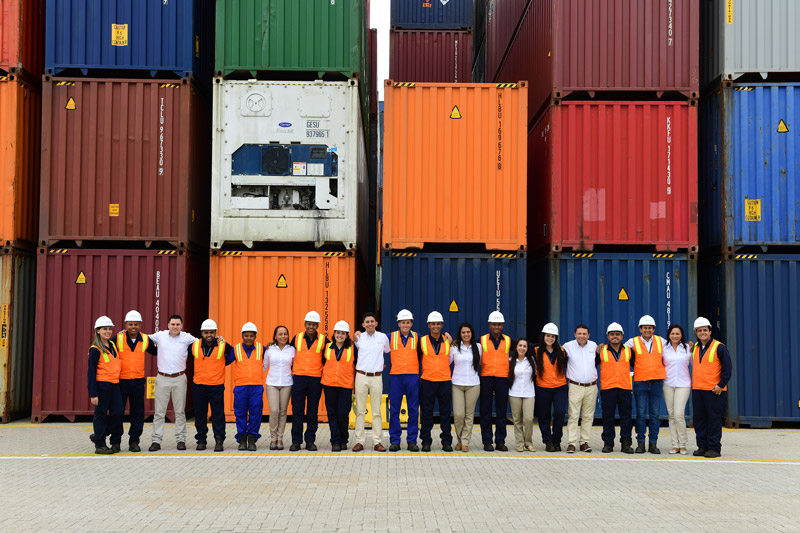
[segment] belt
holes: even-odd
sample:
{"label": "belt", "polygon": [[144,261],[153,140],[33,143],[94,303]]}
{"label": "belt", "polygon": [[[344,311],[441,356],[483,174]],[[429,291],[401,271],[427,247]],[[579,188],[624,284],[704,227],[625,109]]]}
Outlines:
{"label": "belt", "polygon": [[173,378],[173,377],[177,377],[181,375],[185,374],[185,371],[182,371],[177,373],[171,374],[164,373],[162,372],[158,372],[158,374],[163,376]]}
{"label": "belt", "polygon": [[376,372],[372,373],[368,372],[364,372],[360,370],[355,370],[359,373],[368,377],[372,377],[381,376],[382,374],[382,372]]}
{"label": "belt", "polygon": [[596,380],[590,383],[586,384],[577,382],[572,380],[568,380],[570,384],[572,384],[584,387],[588,387],[596,385],[597,381]]}

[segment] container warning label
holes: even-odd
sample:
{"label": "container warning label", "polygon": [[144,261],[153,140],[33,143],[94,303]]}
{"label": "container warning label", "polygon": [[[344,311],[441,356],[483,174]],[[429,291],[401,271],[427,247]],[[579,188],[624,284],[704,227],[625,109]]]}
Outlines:
{"label": "container warning label", "polygon": [[76,279],[75,284],[86,284],[86,277],[84,272],[80,270],[79,274]]}
{"label": "container warning label", "polygon": [[463,117],[462,116],[459,109],[458,109],[457,105],[454,105],[450,115],[450,119],[460,119]]}
{"label": "container warning label", "polygon": [[109,217],[118,217],[119,215],[119,204],[109,204]]}
{"label": "container warning label", "polygon": [[67,102],[65,106],[66,111],[67,110],[74,110],[76,109],[76,105],[75,101],[73,97],[70,97]]}
{"label": "container warning label", "polygon": [[781,119],[778,126],[777,132],[780,133],[788,133],[789,129],[787,125],[783,119]]}
{"label": "container warning label", "polygon": [[287,281],[284,275],[282,274],[281,274],[278,279],[277,283],[276,284],[276,288],[287,288],[288,286]]}
{"label": "container warning label", "polygon": [[147,382],[146,399],[155,399],[155,390],[156,376],[147,376]]}
{"label": "container warning label", "polygon": [[111,33],[112,37],[112,46],[128,46],[128,24],[112,24],[112,29]]}
{"label": "container warning label", "polygon": [[449,312],[458,312],[459,310],[458,306],[455,300],[453,299],[450,304],[449,308]]}
{"label": "container warning label", "polygon": [[733,18],[734,0],[727,0],[726,4],[726,24],[729,24],[727,25],[733,24]]}
{"label": "container warning label", "polygon": [[293,176],[303,176],[307,175],[307,166],[306,162],[293,162]]}
{"label": "container warning label", "polygon": [[7,348],[8,330],[8,304],[2,304],[0,307],[0,348]]}
{"label": "container warning label", "polygon": [[745,199],[745,220],[753,222],[761,222],[761,200],[759,199],[755,200]]}
{"label": "container warning label", "polygon": [[629,297],[627,292],[624,287],[622,287],[618,295],[618,301],[629,301]]}

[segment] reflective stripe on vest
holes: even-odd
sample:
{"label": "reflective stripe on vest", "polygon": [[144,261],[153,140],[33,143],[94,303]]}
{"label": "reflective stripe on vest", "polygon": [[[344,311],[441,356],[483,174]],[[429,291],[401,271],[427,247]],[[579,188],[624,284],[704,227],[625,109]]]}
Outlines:
{"label": "reflective stripe on vest", "polygon": [[[192,352],[195,359],[202,357],[202,352],[200,348],[203,341],[199,339],[193,343],[192,348]],[[216,359],[220,359],[224,354],[225,347],[225,343],[218,343],[218,350]]]}
{"label": "reflective stripe on vest", "polygon": [[[351,360],[352,352],[352,346],[349,347],[345,349],[346,357],[346,361],[348,364]],[[332,353],[334,349],[331,344],[327,350],[326,351],[326,355],[325,353],[326,360],[330,360],[331,356],[331,352]]]}
{"label": "reflective stripe on vest", "polygon": [[[721,343],[713,338],[709,347],[706,351],[707,356],[708,354],[707,362],[712,363],[715,358],[718,347]],[[700,343],[699,342],[694,345],[693,353],[694,363],[700,365],[699,354]]]}
{"label": "reflective stripe on vest", "polygon": [[634,350],[637,355],[641,355],[644,353],[650,353],[663,354],[663,346],[661,340],[659,336],[654,335],[652,338],[652,347],[655,348],[655,351],[650,351],[646,350],[646,345],[644,341],[641,336],[635,337],[633,341],[634,346]]}
{"label": "reflective stripe on vest", "polygon": [[[398,350],[402,344],[400,338],[400,331],[396,331],[392,333],[392,349]],[[416,349],[417,334],[412,331],[409,335],[409,339],[412,342],[411,349]]]}
{"label": "reflective stripe on vest", "polygon": [[[315,351],[317,354],[321,354],[322,349],[324,344],[324,337],[318,334],[317,347]],[[305,334],[299,334],[296,338],[296,350],[301,352],[302,348],[302,342],[305,338]],[[313,347],[313,342],[312,345]]]}
{"label": "reflective stripe on vest", "polygon": [[[243,353],[243,345],[244,344],[240,343],[235,346],[236,356],[238,361],[243,361],[243,357],[246,357],[246,353]],[[259,342],[255,342],[254,347],[256,354],[256,360],[260,360],[262,352],[262,346]]]}
{"label": "reflective stripe on vest", "polygon": [[[625,355],[625,360],[629,362],[630,360],[630,349],[626,346],[623,345],[621,349],[622,351]],[[603,347],[602,354],[604,362],[609,362],[608,355],[608,349],[607,345]],[[623,354],[620,354],[620,358],[621,356]]]}
{"label": "reflective stripe on vest", "polygon": [[[487,334],[481,337],[481,342],[484,353],[488,351],[488,341],[491,335]],[[506,335],[502,335],[501,342],[505,340],[505,349],[504,351],[507,356],[510,351],[510,337]]]}
{"label": "reflective stripe on vest", "polygon": [[[432,351],[433,350],[433,346],[428,336],[422,338],[421,346],[424,355],[428,355],[427,347],[430,345]],[[449,341],[442,336],[442,344],[444,344],[445,350],[445,355],[449,356],[450,346]],[[434,355],[440,355],[442,353],[436,354],[434,349]],[[441,353],[441,346],[440,351]]]}
{"label": "reflective stripe on vest", "polygon": [[[125,331],[117,335],[117,345],[118,353],[122,353],[125,349],[127,342],[126,338],[127,334]],[[141,345],[141,351],[144,352],[146,351],[149,345],[149,336],[145,334],[140,334],[142,337],[142,342],[136,345],[137,350]]]}

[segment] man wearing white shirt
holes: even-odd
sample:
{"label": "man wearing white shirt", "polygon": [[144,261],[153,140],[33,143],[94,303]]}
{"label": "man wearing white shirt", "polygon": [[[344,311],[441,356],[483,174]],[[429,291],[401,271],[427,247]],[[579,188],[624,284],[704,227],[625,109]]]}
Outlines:
{"label": "man wearing white shirt", "polygon": [[[588,326],[581,324],[575,328],[575,340],[567,342],[562,346],[567,358],[567,378],[569,382],[568,395],[568,421],[567,428],[568,442],[567,453],[575,453],[577,443],[582,452],[592,452],[589,442],[595,412],[598,392],[597,383],[597,371],[595,359],[597,347],[596,343],[589,340],[590,332]],[[579,418],[581,419],[579,441],[578,424]]]}
{"label": "man wearing white shirt", "polygon": [[382,374],[384,367],[384,354],[390,352],[390,343],[388,337],[383,333],[376,330],[378,323],[374,314],[370,312],[364,314],[362,325],[366,329],[364,333],[357,331],[354,336],[358,354],[355,381],[356,413],[356,426],[355,430],[356,442],[353,452],[363,451],[366,439],[365,430],[365,416],[367,408],[367,396],[370,396],[372,415],[372,430],[375,451],[385,452],[386,448],[382,445],[382,423],[380,406],[382,399]]}

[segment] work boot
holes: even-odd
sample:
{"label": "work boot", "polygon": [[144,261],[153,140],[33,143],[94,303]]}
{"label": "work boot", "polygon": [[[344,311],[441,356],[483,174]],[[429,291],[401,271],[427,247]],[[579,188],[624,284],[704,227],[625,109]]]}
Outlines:
{"label": "work boot", "polygon": [[652,454],[661,454],[660,450],[654,442],[650,442],[648,451]]}
{"label": "work boot", "polygon": [[95,454],[98,454],[109,455],[114,453],[112,449],[104,445],[103,446],[99,446],[95,448]]}
{"label": "work boot", "polygon": [[708,450],[704,448],[700,447],[702,448],[699,448],[693,452],[693,456],[705,456],[705,455]]}
{"label": "work boot", "polygon": [[632,454],[634,453],[634,449],[632,447],[632,439],[622,439],[621,452],[627,454]]}
{"label": "work boot", "polygon": [[390,443],[389,451],[392,452],[396,452],[400,451],[401,447],[399,443],[392,443],[391,445]]}
{"label": "work boot", "polygon": [[215,443],[214,452],[220,452],[224,450],[224,445],[223,447],[224,439],[224,438],[219,437],[215,437]]}
{"label": "work boot", "polygon": [[640,454],[646,453],[645,452],[645,445],[643,441],[641,442],[639,442],[635,451],[635,453]]}
{"label": "work boot", "polygon": [[89,435],[89,438],[92,443],[95,443],[95,434],[93,433]]}
{"label": "work boot", "polygon": [[161,445],[158,443],[153,442],[149,448],[149,451],[152,452],[158,451],[161,449]]}
{"label": "work boot", "polygon": [[552,453],[556,451],[555,447],[553,444],[552,440],[548,440],[544,442],[545,444],[545,450],[546,452],[550,452]]}
{"label": "work boot", "polygon": [[717,458],[721,457],[721,453],[714,450],[707,450],[704,455],[704,457],[709,458]]}
{"label": "work boot", "polygon": [[141,451],[140,447],[139,442],[129,442],[129,451],[132,452],[136,453]]}
{"label": "work boot", "polygon": [[613,451],[613,446],[611,445],[605,444],[602,449],[602,453],[612,453]]}
{"label": "work boot", "polygon": [[431,445],[429,444],[423,444],[422,447],[422,451],[425,452],[430,452],[431,450]]}
{"label": "work boot", "polygon": [[257,450],[256,441],[256,437],[253,435],[248,435],[247,440],[247,450],[250,451],[255,451]]}
{"label": "work boot", "polygon": [[408,443],[407,446],[408,451],[413,452],[419,452],[420,450],[418,445],[414,442],[410,443]]}
{"label": "work boot", "polygon": [[207,443],[205,442],[197,442],[196,449],[197,451],[201,451],[206,450],[207,446]]}
{"label": "work boot", "polygon": [[247,435],[242,435],[239,440],[238,452],[239,451],[247,451]]}
{"label": "work boot", "polygon": [[300,450],[301,448],[301,444],[299,443],[292,443],[292,444],[289,449],[291,452],[295,452]]}
{"label": "work boot", "polygon": [[111,449],[113,453],[120,453],[121,449],[121,447],[119,443],[115,444],[113,444],[111,445]]}
{"label": "work boot", "polygon": [[507,452],[508,451],[508,447],[503,443],[501,444],[496,444],[495,448],[496,448],[497,451]]}
{"label": "work boot", "polygon": [[492,444],[484,444],[484,451],[489,452],[493,452],[494,450],[494,448]]}

